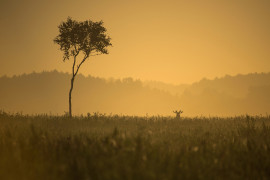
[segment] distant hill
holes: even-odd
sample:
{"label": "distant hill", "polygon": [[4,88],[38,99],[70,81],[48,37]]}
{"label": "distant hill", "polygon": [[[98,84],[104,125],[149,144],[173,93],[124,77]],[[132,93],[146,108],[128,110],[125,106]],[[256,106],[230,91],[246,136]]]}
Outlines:
{"label": "distant hill", "polygon": [[223,77],[210,80],[205,78],[198,82],[196,82],[192,84],[185,84],[175,85],[157,81],[144,81],[143,84],[145,86],[154,89],[158,89],[169,92],[170,93],[174,95],[180,96],[185,92],[191,93],[195,95],[199,95],[200,94],[207,89],[213,89],[220,93],[224,93],[233,97],[238,98],[244,98],[248,95],[251,88],[261,86],[266,86],[270,85],[270,73],[255,73],[251,74],[243,75],[240,74],[235,76],[231,76],[227,75]]}
{"label": "distant hill", "polygon": [[255,87],[269,86],[270,84],[270,73],[254,73],[252,74],[231,76],[227,75],[225,77],[219,78],[215,78],[214,80],[202,79],[201,81],[194,83],[190,86],[184,90],[197,95],[202,93],[205,89],[215,89],[217,92],[226,94],[236,98],[243,98],[247,96],[249,92],[250,88]]}
{"label": "distant hill", "polygon": [[[153,81],[144,82],[130,78],[109,80],[90,76],[86,77],[82,75],[78,75],[75,84],[72,98],[73,102],[73,110],[75,114],[83,114],[96,112],[105,113],[136,115],[174,115],[171,110],[182,109],[186,116],[208,115],[231,116],[245,114],[265,114],[270,112],[270,73],[263,73],[259,74],[254,74],[231,76],[226,76],[222,78],[217,78],[213,80],[202,79],[201,81],[188,85],[174,85]],[[0,109],[11,112],[36,113],[43,113],[62,114],[68,110],[68,93],[70,86],[70,74],[53,71],[48,72],[25,74],[19,76],[7,77],[6,76],[0,77]]]}
{"label": "distant hill", "polygon": [[181,96],[181,101],[183,109],[186,109],[186,113],[190,114],[217,115],[225,115],[248,114],[265,114],[270,112],[270,73],[255,73],[253,74],[242,75],[232,76],[226,76],[221,78],[217,78],[213,80],[204,79],[187,87]]}
{"label": "distant hill", "polygon": [[[109,81],[101,78],[97,78],[89,76],[78,75],[74,87],[72,99],[74,113],[78,114],[91,112],[126,114],[132,115],[171,114],[172,109],[175,109],[180,106],[179,98],[176,97],[167,92],[156,89],[152,89],[148,87],[144,87],[141,81],[136,81],[131,78],[127,78],[122,80],[111,80]],[[0,109],[13,112],[21,111],[24,113],[45,113],[62,114],[68,110],[68,93],[70,86],[70,74],[53,71],[54,72],[49,72],[25,74],[20,76],[6,77],[1,77],[0,80],[1,87],[0,88]]]}
{"label": "distant hill", "polygon": [[176,95],[178,96],[182,95],[186,88],[190,86],[191,85],[185,84],[175,85],[171,84],[158,81],[144,81],[143,84],[146,87],[148,87],[152,89],[157,89],[171,93],[172,95]]}

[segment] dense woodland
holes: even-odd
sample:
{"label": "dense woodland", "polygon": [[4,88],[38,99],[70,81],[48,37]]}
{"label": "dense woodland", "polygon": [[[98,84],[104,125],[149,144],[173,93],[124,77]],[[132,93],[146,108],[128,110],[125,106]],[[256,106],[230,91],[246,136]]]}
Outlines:
{"label": "dense woodland", "polygon": [[[202,115],[207,116],[231,116],[245,114],[265,115],[269,113],[270,105],[270,73],[262,73],[260,74],[254,74],[231,76],[227,76],[213,80],[203,79],[201,81],[188,85],[173,85],[160,82],[135,80],[131,78],[117,79],[106,79],[89,76],[78,75],[78,77],[75,81],[74,92],[72,99],[74,112],[76,115],[97,112],[109,114],[146,115],[173,115],[172,111],[178,109],[182,109],[185,116],[198,116]],[[25,114],[47,113],[63,115],[68,108],[68,93],[70,86],[70,74],[53,71],[48,72],[25,74],[18,76],[8,77],[4,76],[0,78],[0,109],[9,112],[21,112]]]}

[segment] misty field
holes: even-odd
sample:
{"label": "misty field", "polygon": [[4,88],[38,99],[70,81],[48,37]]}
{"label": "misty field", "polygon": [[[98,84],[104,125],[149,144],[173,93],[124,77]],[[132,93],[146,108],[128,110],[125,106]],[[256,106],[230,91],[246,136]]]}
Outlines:
{"label": "misty field", "polygon": [[92,179],[96,180],[103,179],[111,180],[116,179],[194,179],[270,179],[270,117],[256,116],[257,117],[245,116],[228,118],[210,117],[184,118],[179,121],[171,117],[138,117],[96,114],[85,117],[75,117],[71,119],[64,116],[54,116],[42,115],[30,116],[18,114],[8,114],[1,111],[0,116],[0,179]]}

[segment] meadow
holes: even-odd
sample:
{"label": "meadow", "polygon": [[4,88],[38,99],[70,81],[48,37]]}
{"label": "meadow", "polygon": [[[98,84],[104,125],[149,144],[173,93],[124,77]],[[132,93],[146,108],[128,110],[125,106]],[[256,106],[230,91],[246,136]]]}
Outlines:
{"label": "meadow", "polygon": [[179,121],[172,117],[154,116],[139,117],[135,116],[106,115],[96,113],[92,115],[69,118],[64,116],[34,115],[12,114],[0,112],[0,179],[20,179],[24,180],[35,179],[91,179],[95,180],[134,179],[147,180],[156,179],[160,180],[191,179],[270,179],[270,116],[243,116],[220,118],[222,117],[184,117]]}

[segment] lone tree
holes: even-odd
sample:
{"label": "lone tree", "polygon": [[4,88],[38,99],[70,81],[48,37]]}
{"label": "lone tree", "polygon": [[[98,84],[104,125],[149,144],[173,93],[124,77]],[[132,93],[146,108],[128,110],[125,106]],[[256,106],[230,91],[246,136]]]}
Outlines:
{"label": "lone tree", "polygon": [[[73,18],[68,17],[66,21],[61,23],[58,27],[59,29],[59,35],[54,39],[54,43],[60,45],[60,50],[64,52],[63,61],[70,60],[70,58],[73,58],[71,85],[69,92],[69,116],[72,117],[72,110],[71,99],[74,82],[76,76],[81,66],[90,56],[94,56],[104,54],[108,54],[107,46],[112,46],[110,41],[111,39],[106,33],[106,29],[103,25],[103,21],[95,22],[88,20],[80,22],[72,19]],[[77,62],[77,58],[79,54],[82,55],[81,61]]]}

